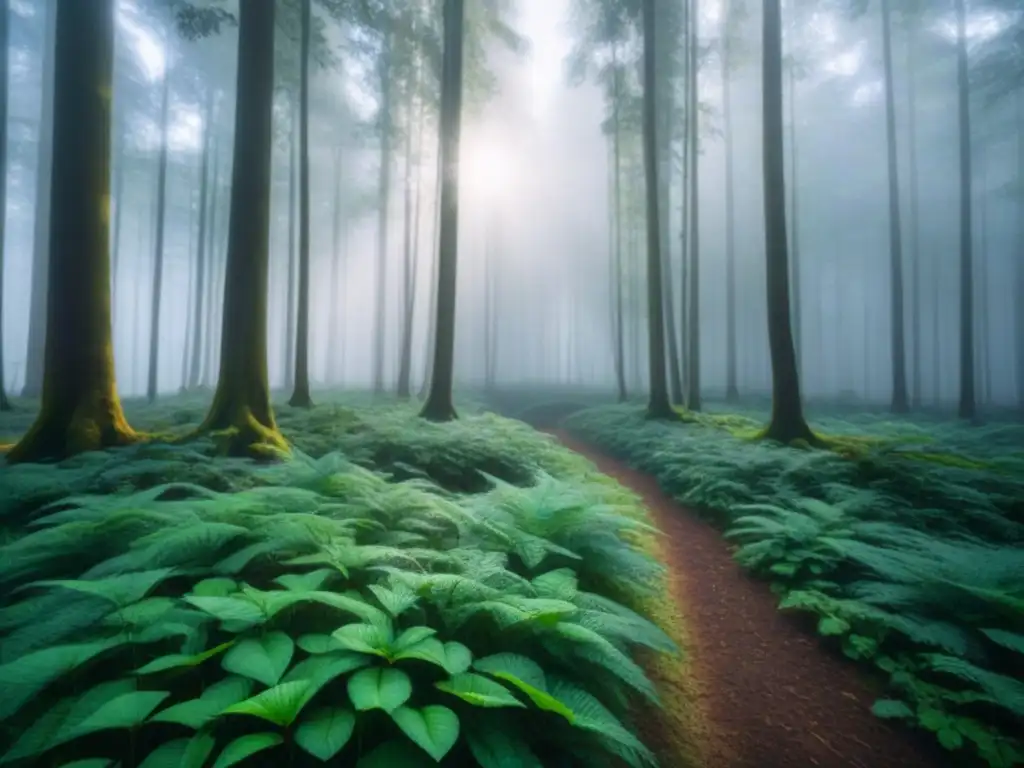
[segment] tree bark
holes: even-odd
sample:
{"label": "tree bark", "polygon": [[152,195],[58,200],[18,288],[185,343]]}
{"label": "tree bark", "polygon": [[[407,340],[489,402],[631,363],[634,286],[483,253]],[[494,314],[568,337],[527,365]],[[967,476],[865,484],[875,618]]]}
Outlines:
{"label": "tree bark", "polygon": [[381,103],[380,110],[380,161],[378,186],[379,200],[378,225],[378,249],[375,276],[375,309],[373,347],[373,392],[378,395],[384,393],[384,355],[386,336],[386,299],[389,207],[390,193],[391,136],[392,129],[391,110],[392,73],[391,58],[393,54],[393,32],[389,31],[386,37],[380,64]]}
{"label": "tree bark", "polygon": [[907,88],[909,175],[909,238],[908,249],[911,263],[912,301],[913,372],[911,390],[911,402],[914,407],[920,407],[922,400],[922,374],[923,360],[921,294],[922,296],[919,243],[919,175],[918,170],[916,72],[916,38],[913,31],[909,28],[906,42],[907,48]]}
{"label": "tree bark", "polygon": [[687,398],[686,403],[689,410],[698,411],[702,409],[700,371],[700,284],[699,153],[698,70],[699,16],[697,2],[693,0],[690,16],[689,43],[688,50],[690,65],[689,75],[690,83],[688,112],[691,116],[690,150],[692,158],[689,181],[691,214],[690,219],[689,286],[687,331],[689,339],[688,350]]}
{"label": "tree bark", "polygon": [[6,200],[7,196],[7,133],[8,111],[9,77],[9,0],[0,0],[0,412],[11,411],[11,406],[6,393],[3,334],[3,299],[5,256]]}
{"label": "tree bark", "polygon": [[803,417],[796,357],[791,325],[786,224],[782,68],[782,34],[780,0],[765,0],[763,16],[762,64],[763,90],[763,157],[767,303],[772,382],[772,407],[771,420],[764,434],[765,438],[785,443],[802,440],[812,443],[817,441]]}
{"label": "tree bark", "polygon": [[729,23],[731,9],[729,0],[724,0],[721,35],[723,48],[721,68],[722,82],[724,148],[725,158],[725,220],[726,324],[726,401],[734,404],[739,399],[737,369],[736,269],[735,238],[734,148],[732,127],[731,86],[729,67],[731,60],[730,32]]}
{"label": "tree bark", "polygon": [[151,297],[150,330],[146,397],[149,404],[154,403],[157,398],[160,330],[160,316],[162,293],[164,254],[164,238],[166,211],[169,113],[169,70],[165,69],[162,86],[161,109],[161,142],[158,162],[157,185],[157,213]]}
{"label": "tree bark", "polygon": [[675,418],[675,414],[670,401],[666,378],[665,338],[659,208],[658,191],[656,84],[655,75],[657,63],[655,45],[656,17],[654,0],[643,0],[643,65],[644,69],[643,88],[643,142],[647,203],[647,281],[649,329],[649,399],[647,411],[648,418],[665,419]]}
{"label": "tree bark", "polygon": [[621,99],[621,73],[617,45],[613,49],[614,82],[613,127],[613,181],[612,185],[614,242],[613,247],[613,262],[615,313],[615,371],[619,402],[625,402],[628,397],[625,372],[625,357],[623,303],[622,232],[621,170],[622,166],[621,156],[622,144],[620,119]]}
{"label": "tree bark", "polygon": [[198,432],[225,432],[227,452],[233,455],[262,454],[288,449],[277,427],[270,401],[267,365],[267,297],[269,262],[269,221],[271,190],[272,124],[274,76],[273,57],[266,54],[274,48],[275,4],[259,0],[240,0],[236,110],[227,255],[225,271],[219,377],[213,403]]}
{"label": "tree bark", "polygon": [[33,425],[8,455],[8,461],[36,461],[62,458],[85,451],[127,444],[139,439],[125,420],[115,383],[110,306],[109,202],[111,93],[113,76],[114,0],[95,0],[89,3],[61,3],[57,6],[54,73],[53,165],[55,176],[49,209],[51,219],[45,359],[41,409]]}
{"label": "tree bark", "polygon": [[287,234],[288,238],[288,252],[286,287],[286,316],[284,324],[284,390],[291,390],[294,385],[296,327],[295,326],[296,310],[296,270],[297,272],[296,230],[298,223],[298,204],[299,126],[301,118],[297,104],[291,110],[291,128],[288,196],[289,194],[289,210]]}
{"label": "tree bark", "polygon": [[309,51],[311,31],[311,0],[301,0],[300,87],[299,132],[299,259],[298,312],[296,323],[294,390],[288,405],[295,407],[311,408],[313,404],[310,393],[309,370],[309,303],[310,281],[310,217],[309,130]]}
{"label": "tree bark", "polygon": [[416,268],[413,255],[414,240],[418,238],[418,222],[414,225],[413,205],[414,199],[412,173],[414,96],[419,86],[418,70],[409,89],[406,102],[406,119],[404,193],[403,287],[401,344],[397,388],[397,396],[403,400],[411,397],[412,342],[415,301],[415,280]]}
{"label": "tree bark", "polygon": [[207,210],[209,203],[210,152],[213,133],[213,114],[214,92],[211,86],[207,91],[205,108],[203,114],[204,140],[200,164],[199,199],[199,213],[195,269],[196,277],[195,303],[193,309],[191,356],[187,384],[188,389],[196,389],[200,383],[203,340],[204,299],[206,294],[207,250]]}
{"label": "tree bark", "polygon": [[1024,412],[1024,85],[1015,93],[1017,123],[1016,146],[1016,157],[1017,165],[1016,180],[1019,187],[1017,209],[1017,238],[1016,257],[1014,261],[1015,289],[1014,313],[1016,345],[1016,381],[1017,407]]}
{"label": "tree bark", "polygon": [[[792,230],[792,240],[790,250],[790,268],[793,335],[798,373],[802,371],[802,307],[800,229],[799,158],[799,152],[797,139],[796,102],[796,79],[792,62],[788,69],[790,155],[790,192],[791,202],[790,219]],[[798,8],[794,7],[794,13],[798,13]]]}
{"label": "tree bark", "polygon": [[457,275],[458,181],[462,99],[464,0],[444,0],[444,50],[443,54],[440,123],[440,138],[442,175],[441,188],[435,345],[430,390],[419,416],[432,421],[449,421],[457,417],[453,402],[454,356]]}
{"label": "tree bark", "polygon": [[53,154],[55,79],[57,0],[46,0],[45,5],[45,30],[42,60],[42,94],[38,138],[33,239],[33,262],[30,292],[29,327],[24,382],[22,395],[26,397],[39,397],[42,391],[46,340],[46,319],[48,315],[48,288],[47,283],[49,254],[51,185]]}
{"label": "tree bark", "polygon": [[976,416],[974,331],[972,229],[972,180],[970,94],[966,27],[965,0],[956,0],[957,32],[958,112],[959,134],[960,252],[960,382],[958,416],[963,419],[974,420]]}
{"label": "tree bark", "polygon": [[340,145],[335,150],[335,160],[334,175],[335,183],[332,222],[332,253],[330,287],[331,302],[329,310],[329,329],[327,335],[328,344],[325,357],[327,364],[327,379],[333,383],[339,383],[338,353],[343,340],[340,330],[341,318],[341,302],[338,289],[341,272],[341,226],[342,208],[341,204],[342,192],[342,149]]}
{"label": "tree bark", "polygon": [[909,409],[906,374],[905,334],[904,323],[904,296],[901,211],[899,193],[899,169],[898,165],[892,47],[890,0],[881,0],[883,35],[883,47],[887,148],[890,260],[890,305],[892,388],[891,408],[894,413],[906,413]]}

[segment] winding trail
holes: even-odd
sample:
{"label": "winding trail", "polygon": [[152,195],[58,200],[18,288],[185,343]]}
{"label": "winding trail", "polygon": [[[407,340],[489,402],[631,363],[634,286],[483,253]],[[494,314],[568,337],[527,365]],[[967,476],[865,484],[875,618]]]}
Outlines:
{"label": "winding trail", "polygon": [[[590,459],[603,472],[641,495],[654,523],[665,533],[662,548],[670,578],[669,591],[678,601],[688,635],[688,651],[698,697],[697,705],[708,723],[694,738],[701,768],[937,768],[950,765],[934,746],[871,715],[870,708],[876,697],[867,678],[850,663],[822,648],[813,633],[776,609],[776,599],[766,584],[745,575],[733,560],[728,545],[720,533],[662,492],[654,479],[605,456],[562,431],[548,430],[567,447]],[[678,734],[657,734],[644,726],[644,735],[655,750],[673,752],[667,745],[678,740]],[[665,768],[683,768],[665,759]]]}

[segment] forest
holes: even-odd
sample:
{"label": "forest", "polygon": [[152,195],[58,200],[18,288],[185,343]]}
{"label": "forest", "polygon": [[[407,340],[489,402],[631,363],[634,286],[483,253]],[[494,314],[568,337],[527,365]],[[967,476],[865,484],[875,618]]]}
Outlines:
{"label": "forest", "polygon": [[145,768],[479,766],[483,768],[1011,768],[1024,765],[1024,7],[1011,0],[0,0],[0,613],[0,767]]}

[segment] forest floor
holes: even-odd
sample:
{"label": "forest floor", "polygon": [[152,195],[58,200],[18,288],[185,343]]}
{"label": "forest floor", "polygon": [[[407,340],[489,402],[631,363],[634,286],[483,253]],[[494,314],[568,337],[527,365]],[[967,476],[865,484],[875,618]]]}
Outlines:
{"label": "forest floor", "polygon": [[[661,550],[669,570],[670,590],[681,603],[680,609],[689,637],[688,651],[699,692],[699,703],[709,726],[698,745],[703,765],[736,768],[791,768],[795,766],[822,766],[830,768],[920,768],[945,765],[935,749],[905,729],[898,729],[871,714],[871,706],[879,693],[855,667],[823,649],[810,632],[776,610],[777,599],[765,583],[742,573],[720,532],[666,495],[651,476],[635,471],[563,432],[553,432],[563,444],[592,461],[601,471],[640,494],[653,521],[663,534]],[[666,735],[651,733],[652,744]]]}

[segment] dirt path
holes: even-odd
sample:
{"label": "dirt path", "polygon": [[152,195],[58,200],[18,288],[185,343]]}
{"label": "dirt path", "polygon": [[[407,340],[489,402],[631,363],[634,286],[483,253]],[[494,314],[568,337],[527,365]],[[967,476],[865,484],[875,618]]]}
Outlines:
{"label": "dirt path", "polygon": [[776,599],[765,584],[746,576],[733,561],[727,545],[719,533],[659,490],[655,479],[608,458],[562,432],[553,432],[565,445],[592,460],[600,470],[642,495],[656,525],[666,534],[663,549],[672,582],[670,591],[679,598],[691,645],[689,650],[710,732],[698,736],[705,768],[928,768],[949,765],[932,745],[873,716],[869,710],[875,697],[868,682],[857,669],[819,646],[818,639],[775,609]]}

